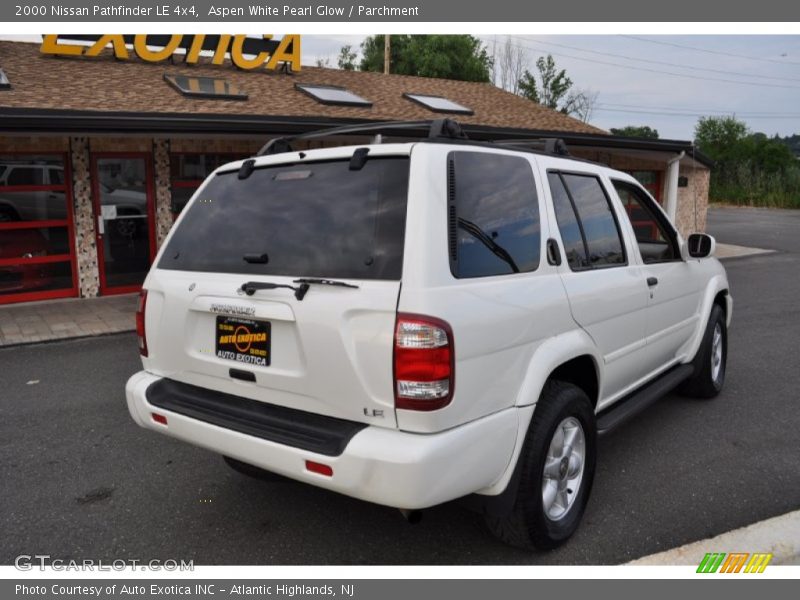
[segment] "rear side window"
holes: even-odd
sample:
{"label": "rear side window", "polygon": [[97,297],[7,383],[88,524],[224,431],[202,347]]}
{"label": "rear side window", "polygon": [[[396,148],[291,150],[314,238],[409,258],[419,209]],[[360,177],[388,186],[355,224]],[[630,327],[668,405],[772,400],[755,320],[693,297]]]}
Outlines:
{"label": "rear side window", "polygon": [[[160,269],[287,276],[399,280],[401,276],[407,200],[409,157],[370,158],[360,170],[349,170],[349,160],[297,164],[258,168],[246,179],[239,179],[237,172],[216,174],[191,205],[172,237],[158,265]],[[247,262],[244,255],[265,256],[265,262]]]}
{"label": "rear side window", "polygon": [[[574,270],[615,266],[627,264],[621,234],[607,195],[599,179],[592,175],[551,172],[549,178],[559,227],[570,267]],[[576,240],[575,223],[580,231],[583,251]]]}
{"label": "rear side window", "polygon": [[534,271],[540,263],[540,225],[538,201],[530,163],[522,157],[478,152],[454,151],[448,155],[448,192],[449,244],[451,271],[456,278],[472,278]]}

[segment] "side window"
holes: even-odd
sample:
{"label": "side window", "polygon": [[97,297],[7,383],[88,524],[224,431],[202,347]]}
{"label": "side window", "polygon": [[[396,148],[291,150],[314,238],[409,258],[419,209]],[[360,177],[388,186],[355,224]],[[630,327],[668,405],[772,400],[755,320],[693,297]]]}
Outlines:
{"label": "side window", "polygon": [[450,264],[453,275],[458,278],[472,278],[534,271],[540,263],[540,227],[538,202],[532,170],[529,162],[522,157],[478,152],[456,151],[448,154],[448,204]]}
{"label": "side window", "polygon": [[[592,175],[565,173],[550,173],[551,188],[559,227],[570,267],[574,270],[615,266],[627,264],[621,234],[608,198],[599,179]],[[583,248],[578,244],[573,219],[577,224]]]}
{"label": "side window", "polygon": [[50,185],[64,185],[63,170],[58,169],[54,168],[49,168]]}
{"label": "side window", "polygon": [[677,260],[680,256],[675,235],[667,226],[663,219],[659,217],[656,211],[652,206],[652,202],[641,189],[634,185],[623,181],[613,180],[613,184],[632,224],[641,256],[645,263],[650,263]]}
{"label": "side window", "polygon": [[10,186],[19,185],[43,185],[43,169],[36,167],[14,167],[11,171],[6,183]]}
{"label": "side window", "polygon": [[548,178],[556,216],[568,264],[574,271],[590,267],[587,258],[586,248],[578,219],[559,173],[549,172]]}

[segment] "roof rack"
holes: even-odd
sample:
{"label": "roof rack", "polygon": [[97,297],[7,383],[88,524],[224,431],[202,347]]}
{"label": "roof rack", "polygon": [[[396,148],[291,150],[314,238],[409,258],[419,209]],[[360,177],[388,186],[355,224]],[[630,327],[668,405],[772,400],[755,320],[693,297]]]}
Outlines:
{"label": "roof rack", "polygon": [[492,140],[492,143],[507,146],[519,146],[528,149],[534,149],[549,154],[568,157],[571,155],[567,146],[563,139],[559,138],[533,138],[529,139],[524,139]]}
{"label": "roof rack", "polygon": [[299,140],[308,140],[329,137],[328,136],[373,133],[378,135],[401,131],[417,131],[422,132],[426,130],[428,139],[468,139],[458,122],[451,119],[435,119],[437,120],[413,121],[394,121],[363,123],[354,125],[348,125],[303,133],[295,136],[276,138],[271,140],[258,151],[256,156],[270,155],[293,151],[291,142]]}

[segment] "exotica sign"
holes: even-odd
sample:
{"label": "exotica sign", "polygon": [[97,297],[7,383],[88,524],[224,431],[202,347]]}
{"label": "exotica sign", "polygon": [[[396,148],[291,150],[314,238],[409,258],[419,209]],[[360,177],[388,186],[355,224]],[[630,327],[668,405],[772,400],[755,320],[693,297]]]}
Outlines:
{"label": "exotica sign", "polygon": [[[271,35],[264,35],[260,38],[253,38],[242,35],[206,35],[202,34],[146,35],[142,34],[132,35],[105,34],[101,35],[45,35],[40,49],[43,54],[66,56],[97,56],[108,47],[112,49],[115,59],[128,60],[131,56],[131,46],[133,55],[146,62],[161,62],[169,59],[180,60],[188,64],[197,63],[203,50],[211,53],[211,64],[222,65],[227,57],[238,68],[248,70],[260,68],[274,70],[284,65],[294,71],[301,71],[301,44],[299,35],[285,35],[279,40],[273,40]],[[73,41],[94,42],[90,46],[64,42]]]}

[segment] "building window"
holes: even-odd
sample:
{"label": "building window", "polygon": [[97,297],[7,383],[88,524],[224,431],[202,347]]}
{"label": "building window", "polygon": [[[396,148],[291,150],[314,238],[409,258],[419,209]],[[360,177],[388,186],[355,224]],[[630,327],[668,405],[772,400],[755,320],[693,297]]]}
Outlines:
{"label": "building window", "polygon": [[71,196],[65,171],[66,157],[62,155],[6,154],[0,156],[0,304],[23,301],[73,296],[78,294],[74,273],[74,241],[71,208]]}
{"label": "building window", "polygon": [[168,74],[164,74],[164,80],[184,96],[209,99],[238,100],[248,100],[248,95],[235,84],[223,79],[207,77],[202,77]]}
{"label": "building window", "polygon": [[170,155],[171,187],[171,212],[176,216],[181,212],[197,189],[202,183],[215,169],[224,164],[245,158],[241,155],[229,153],[175,153]]}
{"label": "building window", "polygon": [[336,86],[301,84],[297,83],[294,87],[322,104],[362,107],[371,107],[373,103],[344,88]]}
{"label": "building window", "polygon": [[451,269],[456,278],[481,277],[533,271],[538,267],[540,256],[540,226],[538,201],[530,163],[524,158],[499,154],[457,151],[449,153],[448,162],[449,194],[448,205]]}
{"label": "building window", "polygon": [[6,74],[3,69],[0,69],[0,89],[10,89],[11,85],[9,80]]}
{"label": "building window", "polygon": [[662,172],[651,170],[635,170],[633,171],[628,171],[651,195],[661,205]]}
{"label": "building window", "polygon": [[458,103],[443,97],[419,94],[411,93],[404,93],[403,96],[408,99],[427,108],[432,111],[436,112],[472,115],[475,112],[469,108]]}

